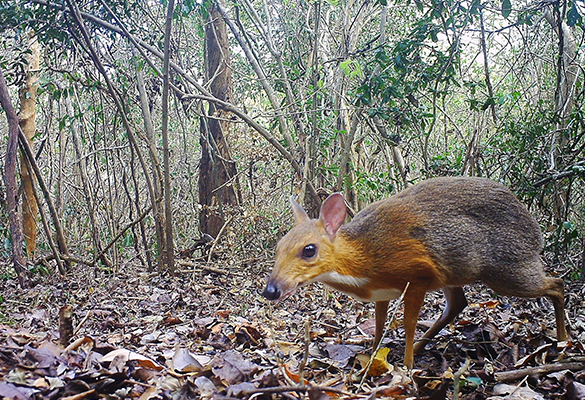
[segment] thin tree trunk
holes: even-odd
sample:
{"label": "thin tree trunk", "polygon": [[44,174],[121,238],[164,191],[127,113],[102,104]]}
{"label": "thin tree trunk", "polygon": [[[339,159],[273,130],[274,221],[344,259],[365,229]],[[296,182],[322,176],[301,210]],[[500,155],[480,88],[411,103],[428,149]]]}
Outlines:
{"label": "thin tree trunk", "polygon": [[[257,76],[273,108],[276,112],[276,115],[283,135],[289,147],[295,145],[286,120],[280,108],[280,101],[274,89],[271,85],[268,78],[258,61],[258,57],[254,52],[240,32],[229,18],[226,11],[218,0],[214,5],[214,6],[223,18],[223,23],[228,25],[233,34],[236,39]],[[270,45],[268,50],[271,50]],[[297,133],[302,134],[302,132],[298,132]]]}
{"label": "thin tree trunk", "polygon": [[[101,253],[102,249],[99,230],[100,225],[97,220],[95,212],[96,208],[95,201],[91,192],[90,185],[90,179],[88,176],[85,163],[87,162],[82,156],[78,137],[81,136],[79,126],[80,122],[74,121],[71,126],[71,136],[75,153],[79,160],[78,164],[79,174],[86,203],[87,203],[88,215],[90,222],[91,236],[96,253]],[[75,110],[71,101],[71,97],[67,97],[65,100],[65,105],[69,115],[75,115]],[[105,254],[104,254],[101,260],[104,265],[112,269],[112,264]]]}
{"label": "thin tree trunk", "polygon": [[[559,162],[558,158],[563,158],[563,150],[567,144],[567,136],[565,132],[570,117],[574,109],[574,99],[577,80],[579,73],[579,64],[577,58],[577,41],[573,28],[569,27],[564,20],[566,9],[561,10],[558,4],[554,4],[552,13],[548,7],[544,12],[544,16],[558,36],[557,77],[555,96],[555,111],[558,117],[555,131],[552,136],[549,152],[549,172],[557,173]],[[553,181],[555,189],[553,193],[554,199],[554,206],[553,210],[557,224],[561,224],[567,218],[565,205],[569,199],[567,188]],[[565,2],[562,7],[567,7]],[[561,162],[561,166],[565,163]]]}
{"label": "thin tree trunk", "polygon": [[63,257],[59,257],[65,261],[65,268],[69,269],[71,265],[69,259],[68,249],[64,233],[59,220],[57,211],[51,198],[49,190],[42,177],[40,169],[35,159],[34,154],[25,136],[20,131],[18,136],[21,152],[24,154],[26,161],[34,174],[41,190],[50,213],[53,223],[55,229],[56,241],[60,252]]}
{"label": "thin tree trunk", "polygon": [[[21,129],[28,141],[31,148],[33,138],[36,132],[36,101],[38,86],[38,76],[40,53],[39,48],[39,44],[35,35],[31,32],[29,35],[29,42],[28,47],[31,52],[28,56],[28,64],[26,74],[26,80],[20,91],[20,105],[19,122]],[[35,183],[34,176],[31,171],[29,171],[27,163],[22,161],[22,154],[21,156],[21,176],[23,191],[22,203],[23,223],[23,231],[27,254],[29,258],[34,258],[36,250],[37,231],[38,206],[33,192]]]}
{"label": "thin tree trunk", "polygon": [[20,286],[24,288],[28,286],[28,277],[25,258],[22,250],[23,236],[22,221],[19,214],[18,205],[18,187],[16,177],[16,170],[19,132],[18,117],[11,102],[5,78],[2,69],[0,69],[0,103],[5,111],[7,117],[9,128],[5,167],[5,176],[6,192],[11,233],[12,237],[12,251],[14,268],[18,278]]}
{"label": "thin tree trunk", "polygon": [[[129,142],[136,152],[141,168],[143,171],[146,184],[153,207],[155,202],[160,201],[156,197],[149,169],[146,164],[134,132],[130,124],[121,100],[110,79],[108,74],[92,44],[89,34],[84,24],[82,14],[77,7],[77,3],[70,0],[67,0],[67,6],[70,12],[79,28],[87,47],[93,61],[105,81],[112,99],[121,117],[122,122],[127,134]],[[104,251],[107,251],[108,246]],[[164,56],[160,57],[164,59]]]}
{"label": "thin tree trunk", "polygon": [[577,51],[578,45],[574,30],[574,28],[569,27],[562,17],[563,13],[555,5],[555,14],[551,13],[549,9],[545,10],[544,16],[557,34],[558,39],[557,78],[555,95],[556,111],[560,118],[559,128],[561,129],[565,127],[568,118],[572,113],[574,106],[574,100],[575,86],[579,73],[579,63],[577,59]]}
{"label": "thin tree trunk", "polygon": [[489,66],[488,59],[488,55],[485,35],[485,31],[483,15],[483,6],[479,6],[479,11],[481,30],[481,46],[483,54],[484,62],[484,71],[485,75],[486,85],[488,92],[489,99],[488,99],[493,121],[495,125],[497,122],[497,117],[493,86],[492,85]]}
{"label": "thin tree trunk", "polygon": [[[215,103],[209,103],[208,118],[202,118],[201,129],[201,140],[202,154],[200,163],[199,184],[199,201],[203,207],[200,214],[200,231],[216,238],[225,222],[225,214],[224,205],[238,205],[239,197],[234,187],[237,183],[235,162],[231,160],[229,147],[226,136],[230,128],[230,123],[226,121],[226,114],[223,110],[216,107]],[[223,101],[230,102],[232,95],[232,73],[230,65],[230,56],[226,25],[224,19],[214,3],[210,9],[205,31],[206,59],[207,75],[210,80],[210,90],[213,96]]]}
{"label": "thin tree trunk", "polygon": [[164,268],[173,275],[175,270],[174,261],[174,243],[173,238],[172,215],[170,172],[170,154],[168,134],[169,107],[168,106],[170,70],[170,45],[172,22],[175,5],[175,0],[170,0],[168,5],[165,30],[163,79],[162,114],[162,134],[164,158],[164,186],[165,232],[164,239],[165,245],[162,257],[164,264]]}
{"label": "thin tree trunk", "polygon": [[[160,203],[161,196],[161,180],[157,178],[160,173],[160,165],[156,154],[150,145],[150,152],[151,162],[155,171],[159,171],[159,174],[155,174],[153,181],[154,191],[156,200],[153,204],[155,229],[157,233],[156,237],[158,253],[158,265],[163,265],[161,249],[166,248],[166,242],[164,226],[165,217]],[[136,64],[137,80],[137,85],[139,93],[140,102],[145,128],[147,140],[151,143],[155,143],[155,132],[152,120],[148,98],[145,87],[143,74],[140,68]],[[152,268],[149,261],[149,271],[152,272]],[[148,248],[145,250],[148,252]],[[147,256],[149,260],[151,258]]]}
{"label": "thin tree trunk", "polygon": [[[311,122],[311,134],[307,139],[305,153],[305,162],[302,186],[300,197],[302,200],[305,196],[305,191],[307,182],[316,182],[317,172],[317,148],[320,136],[319,120],[320,122],[319,105],[320,98],[319,93],[319,88],[320,72],[318,67],[319,59],[319,42],[321,9],[321,2],[318,0],[313,3],[314,12],[313,41],[313,45],[310,65],[312,70],[311,79],[311,83],[313,92],[312,97]],[[321,202],[309,202],[305,198],[305,204],[309,205],[307,211],[310,216],[317,217]]]}

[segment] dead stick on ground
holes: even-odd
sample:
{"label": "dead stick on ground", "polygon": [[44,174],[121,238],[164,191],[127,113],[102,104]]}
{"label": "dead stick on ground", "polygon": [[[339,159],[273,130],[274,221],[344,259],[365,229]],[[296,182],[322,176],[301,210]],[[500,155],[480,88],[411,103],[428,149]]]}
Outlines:
{"label": "dead stick on ground", "polygon": [[310,342],[311,336],[310,334],[311,330],[311,321],[309,317],[305,322],[305,342],[304,355],[301,363],[299,367],[299,381],[300,385],[306,385],[304,378],[304,370],[308,359]]}
{"label": "dead stick on ground", "polygon": [[86,321],[88,320],[92,313],[92,310],[89,310],[86,314],[84,318],[81,320],[77,326],[74,331],[74,335],[76,335]]}
{"label": "dead stick on ground", "polygon": [[461,377],[468,369],[472,360],[468,357],[467,356],[465,363],[458,370],[454,375],[453,377],[454,383],[454,389],[453,400],[458,400],[459,398],[459,393],[461,382]]}
{"label": "dead stick on ground", "polygon": [[543,374],[565,370],[577,371],[585,369],[585,362],[569,362],[567,363],[562,363],[548,364],[542,366],[510,371],[500,372],[495,374],[495,379],[499,382],[507,382],[520,379],[526,376]]}
{"label": "dead stick on ground", "polygon": [[[205,265],[205,264],[191,262],[187,261],[181,261],[183,260],[179,261],[179,265],[189,267],[197,268],[224,275],[228,274],[230,272],[229,271]],[[182,272],[194,272],[192,271],[179,271]]]}
{"label": "dead stick on ground", "polygon": [[215,238],[211,247],[208,255],[207,262],[209,265],[214,250],[225,229],[231,222],[234,219],[235,215],[232,215],[223,225],[218,233],[216,238]]}
{"label": "dead stick on ground", "polygon": [[304,393],[311,389],[322,392],[328,392],[335,393],[347,396],[353,395],[351,393],[332,387],[327,387],[307,385],[301,386],[276,387],[260,388],[249,391],[242,392],[244,396],[248,396],[256,394],[281,393],[287,392],[291,392]]}
{"label": "dead stick on ground", "polygon": [[522,380],[516,387],[508,396],[508,398],[512,398],[518,390],[522,387],[529,377],[527,374]]}

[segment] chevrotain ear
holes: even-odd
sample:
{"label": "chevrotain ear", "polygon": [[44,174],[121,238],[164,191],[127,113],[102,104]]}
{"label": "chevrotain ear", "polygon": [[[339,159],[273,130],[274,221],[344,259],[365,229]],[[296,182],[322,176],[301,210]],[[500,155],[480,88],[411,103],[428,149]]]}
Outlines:
{"label": "chevrotain ear", "polygon": [[309,216],[307,214],[300,204],[295,200],[295,196],[291,196],[290,198],[290,202],[292,207],[295,218],[295,225],[297,225],[303,222],[310,220]]}
{"label": "chevrotain ear", "polygon": [[347,214],[347,208],[343,196],[339,193],[333,193],[322,204],[319,218],[325,226],[328,235],[331,240],[334,239],[339,229],[345,221]]}

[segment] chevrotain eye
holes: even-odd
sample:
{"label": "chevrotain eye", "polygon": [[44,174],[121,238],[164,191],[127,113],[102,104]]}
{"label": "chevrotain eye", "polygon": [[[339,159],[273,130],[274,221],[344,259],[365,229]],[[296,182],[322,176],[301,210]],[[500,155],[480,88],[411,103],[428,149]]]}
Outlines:
{"label": "chevrotain eye", "polygon": [[302,255],[303,258],[311,258],[315,256],[317,252],[317,247],[313,244],[309,244],[303,248]]}

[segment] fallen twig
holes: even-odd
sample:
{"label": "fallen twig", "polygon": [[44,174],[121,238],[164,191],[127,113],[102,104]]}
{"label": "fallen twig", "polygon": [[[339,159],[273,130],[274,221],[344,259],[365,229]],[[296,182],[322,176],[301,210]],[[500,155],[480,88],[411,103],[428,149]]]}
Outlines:
{"label": "fallen twig", "polygon": [[85,316],[79,323],[75,329],[73,333],[73,335],[76,335],[83,325],[89,318],[92,314],[92,311],[94,310],[89,310],[86,314]]}
{"label": "fallen twig", "polygon": [[510,397],[508,398],[512,398],[515,394],[524,384],[527,380],[529,376],[527,374],[522,380],[516,387],[508,396]]}
{"label": "fallen twig", "polygon": [[260,388],[248,391],[243,392],[243,396],[250,396],[256,394],[279,393],[289,392],[304,393],[310,390],[313,390],[321,392],[328,392],[335,393],[348,396],[352,394],[343,390],[332,387],[327,387],[308,385],[300,385],[298,386],[288,386],[276,387]]}
{"label": "fallen twig", "polygon": [[213,242],[208,254],[207,263],[209,264],[211,260],[211,258],[216,246],[220,239],[225,229],[231,222],[234,219],[235,215],[232,215],[223,225],[217,235]]}
{"label": "fallen twig", "polygon": [[517,370],[494,373],[495,379],[499,382],[506,382],[513,381],[524,378],[525,376],[545,374],[565,370],[577,371],[585,369],[585,362],[570,362],[566,363],[560,362],[561,363],[549,364],[540,366]]}
{"label": "fallen twig", "polygon": [[471,363],[471,358],[467,357],[465,362],[458,370],[454,375],[453,377],[454,385],[454,389],[453,400],[458,400],[459,398],[459,393],[461,382],[461,377],[468,369]]}
{"label": "fallen twig", "polygon": [[[178,263],[182,266],[197,268],[205,270],[216,273],[225,275],[229,273],[229,271],[217,268],[201,263],[190,262],[190,261],[179,260]],[[187,272],[191,272],[193,271],[189,271]]]}
{"label": "fallen twig", "polygon": [[299,378],[300,376],[299,383],[302,385],[306,385],[304,377],[304,370],[308,359],[311,337],[311,319],[307,318],[305,322],[305,335],[304,354],[299,369]]}

